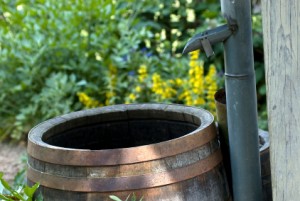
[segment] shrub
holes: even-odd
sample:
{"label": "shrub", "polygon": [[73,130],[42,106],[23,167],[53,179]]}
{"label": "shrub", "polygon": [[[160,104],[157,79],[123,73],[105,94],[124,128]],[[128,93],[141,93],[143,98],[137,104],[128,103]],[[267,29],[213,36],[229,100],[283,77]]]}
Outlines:
{"label": "shrub", "polygon": [[[98,1],[92,0],[84,2],[72,0],[68,1],[42,0],[2,0],[0,4],[0,98],[0,139],[9,138],[17,140],[24,138],[29,129],[36,124],[49,118],[86,107],[92,107],[130,102],[137,102],[160,101],[199,105],[209,108],[207,96],[210,92],[208,87],[209,79],[204,77],[214,68],[222,75],[223,58],[221,46],[214,47],[216,55],[212,60],[205,60],[201,54],[199,60],[203,73],[203,90],[201,94],[204,102],[200,99],[196,101],[196,96],[200,94],[201,90],[196,93],[196,85],[191,76],[196,76],[190,67],[188,57],[180,55],[182,48],[189,38],[197,32],[214,27],[223,22],[220,14],[220,6],[219,1],[215,0],[196,1],[182,0],[171,1],[165,0],[140,1],[126,0],[113,1],[109,0]],[[264,85],[261,74],[263,66],[260,61],[257,65],[257,74],[259,86],[259,91],[263,93]],[[147,69],[144,83],[140,82],[143,71],[142,65]],[[257,36],[256,43],[260,49],[262,44]],[[256,23],[255,29],[259,30],[260,24]],[[222,80],[217,80],[218,84],[222,85]],[[215,67],[209,67],[213,61]]]}
{"label": "shrub", "polygon": [[[147,27],[137,26],[136,12],[144,4],[133,1],[118,1],[118,3],[110,1],[98,1],[94,0],[83,3],[79,1],[19,1],[1,0],[0,37],[1,58],[0,65],[0,101],[2,105],[0,109],[1,120],[0,125],[0,138],[10,137],[14,139],[19,139],[34,125],[48,118],[82,108],[76,95],[78,91],[84,90],[89,93],[97,95],[100,99],[114,89],[109,76],[110,71],[107,67],[111,66],[118,67],[118,72],[121,77],[133,67],[123,60],[130,60],[143,39],[151,37],[151,33],[147,29]],[[128,11],[128,7],[133,8]]]}

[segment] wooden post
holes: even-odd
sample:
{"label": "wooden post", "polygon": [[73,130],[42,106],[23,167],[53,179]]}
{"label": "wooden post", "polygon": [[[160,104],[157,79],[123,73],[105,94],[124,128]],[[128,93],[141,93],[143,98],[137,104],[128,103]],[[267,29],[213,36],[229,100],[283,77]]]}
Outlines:
{"label": "wooden post", "polygon": [[271,164],[273,199],[275,201],[295,201],[300,199],[300,192],[299,188],[300,180],[300,111],[300,30],[299,26],[300,22],[300,0],[264,0],[262,3],[263,23],[264,47],[266,71],[267,90],[270,140]]}

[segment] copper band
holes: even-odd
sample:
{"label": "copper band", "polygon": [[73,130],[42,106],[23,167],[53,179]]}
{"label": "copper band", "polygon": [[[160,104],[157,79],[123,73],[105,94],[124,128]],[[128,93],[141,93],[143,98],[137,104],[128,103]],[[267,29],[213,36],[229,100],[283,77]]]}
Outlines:
{"label": "copper band", "polygon": [[27,174],[28,179],[34,182],[39,182],[42,186],[57,189],[69,191],[84,192],[99,192],[122,191],[127,190],[142,189],[166,185],[190,179],[200,175],[211,170],[219,164],[222,160],[221,153],[219,149],[208,157],[195,163],[185,167],[172,170],[165,172],[153,174],[149,174],[126,177],[112,178],[99,178],[95,179],[91,178],[78,178],[64,177],[52,175],[48,174],[44,172],[40,172],[33,169],[29,166]]}
{"label": "copper band", "polygon": [[158,159],[179,154],[199,147],[213,140],[216,136],[216,131],[213,123],[201,130],[197,130],[186,136],[168,141],[155,144],[129,148],[101,150],[67,149],[62,149],[51,145],[43,146],[36,144],[31,141],[28,142],[28,153],[30,156],[39,160],[51,163],[63,165],[86,166],[111,165],[129,164]]}

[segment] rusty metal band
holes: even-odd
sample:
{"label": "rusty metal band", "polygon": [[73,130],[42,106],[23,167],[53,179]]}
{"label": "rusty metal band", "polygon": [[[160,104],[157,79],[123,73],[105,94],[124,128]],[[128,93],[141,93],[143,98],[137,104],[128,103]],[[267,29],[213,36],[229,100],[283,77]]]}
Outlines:
{"label": "rusty metal band", "polygon": [[31,141],[28,142],[28,147],[27,151],[30,156],[39,160],[51,163],[63,165],[82,166],[112,165],[130,164],[158,159],[179,154],[196,148],[204,145],[212,140],[216,137],[216,129],[213,123],[207,127],[182,137],[174,139],[169,141],[137,147],[116,149],[98,150],[61,149],[50,145],[42,146]]}
{"label": "rusty metal band", "polygon": [[201,175],[211,170],[219,164],[221,163],[222,159],[221,151],[218,150],[206,158],[188,166],[181,168],[171,170],[167,172],[149,174],[126,177],[110,178],[76,178],[64,177],[53,175],[48,174],[45,172],[40,172],[33,169],[29,166],[27,174],[28,179],[33,182],[39,182],[42,186],[50,188],[64,190],[68,191],[85,192],[102,192],[121,191],[139,189],[145,189],[160,186],[167,185],[178,182],[187,180]]}

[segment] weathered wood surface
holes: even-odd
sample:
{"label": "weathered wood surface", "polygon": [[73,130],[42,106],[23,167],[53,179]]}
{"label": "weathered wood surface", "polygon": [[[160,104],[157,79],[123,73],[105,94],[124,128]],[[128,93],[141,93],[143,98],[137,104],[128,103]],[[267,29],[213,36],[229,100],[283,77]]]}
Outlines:
{"label": "weathered wood surface", "polygon": [[264,0],[262,2],[263,24],[264,45],[266,72],[268,107],[270,141],[271,163],[273,199],[273,201],[296,201],[300,199],[300,192],[299,188],[300,178],[300,171],[299,173],[300,162],[299,158],[300,154],[300,74],[300,0]]}
{"label": "weathered wood surface", "polygon": [[[144,196],[146,200],[199,201],[210,201],[229,200],[230,197],[213,119],[212,115],[205,111],[200,109],[176,105],[169,105],[147,104],[149,105],[121,106],[108,107],[69,114],[41,124],[34,128],[29,134],[28,153],[28,181],[40,182],[41,186],[39,190],[43,195],[45,201],[68,200],[111,200],[107,197],[112,194],[125,199],[129,194],[134,192],[138,197]],[[123,144],[117,140],[122,137]]]}

